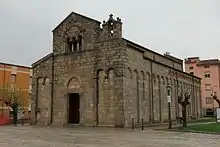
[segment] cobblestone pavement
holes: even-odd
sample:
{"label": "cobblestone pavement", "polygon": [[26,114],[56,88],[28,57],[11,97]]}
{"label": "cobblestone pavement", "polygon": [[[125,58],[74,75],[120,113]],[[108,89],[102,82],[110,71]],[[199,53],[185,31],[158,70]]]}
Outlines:
{"label": "cobblestone pavement", "polygon": [[160,131],[155,131],[148,129],[144,130],[143,132],[138,129],[134,131],[127,129],[119,129],[97,128],[51,128],[35,127],[27,126],[23,127],[19,126],[18,127],[8,126],[0,127],[0,147],[220,147],[220,136],[218,135],[185,133],[176,132]]}

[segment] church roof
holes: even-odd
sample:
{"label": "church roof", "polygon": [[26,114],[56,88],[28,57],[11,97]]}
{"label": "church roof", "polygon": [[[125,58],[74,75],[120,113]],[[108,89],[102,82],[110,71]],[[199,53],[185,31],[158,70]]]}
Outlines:
{"label": "church roof", "polygon": [[54,31],[62,24],[70,17],[73,15],[77,15],[86,19],[88,19],[95,22],[100,23],[102,22],[99,21],[94,19],[83,15],[75,12],[71,12],[66,18],[53,29],[52,32]]}
{"label": "church roof", "polygon": [[54,53],[50,53],[46,55],[37,61],[32,64],[32,68],[36,66],[40,63],[50,58],[53,54]]}

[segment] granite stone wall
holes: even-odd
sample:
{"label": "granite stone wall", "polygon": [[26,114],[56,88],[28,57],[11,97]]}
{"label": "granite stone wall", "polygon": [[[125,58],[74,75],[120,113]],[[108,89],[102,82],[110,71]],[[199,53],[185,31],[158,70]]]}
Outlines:
{"label": "granite stone wall", "polygon": [[[33,64],[32,113],[32,122],[39,124],[51,124],[64,126],[68,124],[69,108],[69,102],[68,97],[70,93],[78,93],[80,97],[80,125],[104,126],[125,127],[131,126],[133,118],[138,126],[141,122],[141,118],[147,124],[168,122],[167,84],[171,86],[172,94],[172,101],[171,105],[172,119],[175,120],[181,116],[181,108],[177,100],[180,95],[188,91],[192,97],[188,116],[198,117],[201,116],[200,84],[200,79],[191,75],[182,72],[180,67],[182,67],[181,62],[156,53],[122,38],[122,24],[120,18],[114,19],[111,14],[108,20],[103,22],[100,28],[101,23],[90,18],[72,12],[61,24],[53,30],[53,53],[41,59]],[[74,44],[74,51],[70,46],[71,41],[77,41],[82,44]],[[83,39],[81,41],[77,40],[79,36]]]}

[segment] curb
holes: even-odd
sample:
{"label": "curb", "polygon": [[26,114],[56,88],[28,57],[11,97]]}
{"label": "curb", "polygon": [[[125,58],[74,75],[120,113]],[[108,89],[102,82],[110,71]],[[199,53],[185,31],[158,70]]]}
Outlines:
{"label": "curb", "polygon": [[204,134],[220,135],[220,132],[209,132],[201,131],[187,130],[171,129],[153,129],[156,131],[164,131],[177,132],[191,133]]}

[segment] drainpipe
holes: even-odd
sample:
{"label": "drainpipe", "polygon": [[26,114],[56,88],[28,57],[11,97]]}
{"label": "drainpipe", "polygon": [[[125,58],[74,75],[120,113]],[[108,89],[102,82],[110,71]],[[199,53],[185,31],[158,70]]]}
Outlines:
{"label": "drainpipe", "polygon": [[52,52],[52,67],[51,80],[51,115],[50,113],[51,117],[51,122],[50,122],[52,125],[53,121],[53,108],[54,94],[54,55]]}

